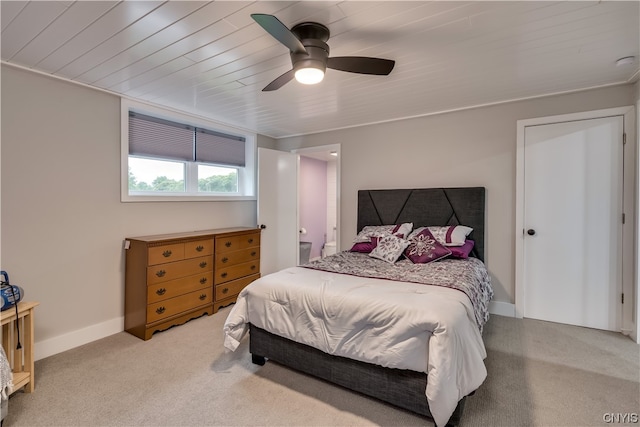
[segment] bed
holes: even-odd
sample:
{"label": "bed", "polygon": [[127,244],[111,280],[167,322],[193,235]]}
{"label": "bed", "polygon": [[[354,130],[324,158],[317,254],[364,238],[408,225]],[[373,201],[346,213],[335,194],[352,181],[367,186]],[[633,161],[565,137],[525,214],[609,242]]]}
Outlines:
{"label": "bed", "polygon": [[[473,231],[463,238],[475,242],[467,259],[452,259],[448,257],[424,264],[411,262],[402,256],[395,262],[373,259],[373,253],[344,251],[304,266],[290,268],[262,277],[243,290],[225,322],[225,346],[233,351],[248,330],[253,363],[264,364],[267,359],[433,419],[437,426],[458,425],[466,397],[474,392],[486,378],[484,360],[486,353],[481,335],[482,327],[488,318],[487,305],[493,294],[484,262],[485,189],[481,187],[381,190],[362,190],[358,192],[358,237],[367,229],[387,225],[411,224],[413,231],[424,227],[466,226]],[[432,286],[434,280],[442,281],[439,286]]]}

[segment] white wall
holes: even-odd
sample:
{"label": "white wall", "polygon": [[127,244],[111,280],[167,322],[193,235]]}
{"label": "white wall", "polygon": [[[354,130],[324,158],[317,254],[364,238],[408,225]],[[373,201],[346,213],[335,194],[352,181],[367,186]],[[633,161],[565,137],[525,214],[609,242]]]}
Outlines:
{"label": "white wall", "polygon": [[[124,237],[131,236],[235,226],[256,226],[256,201],[211,202],[120,203],[120,99],[116,96],[15,68],[2,66],[2,101],[1,214],[1,266],[10,273],[12,282],[25,288],[26,300],[40,301],[35,317],[36,359],[41,358],[122,330],[124,307]],[[258,137],[258,144],[274,147],[275,142],[272,138]]]}
{"label": "white wall", "polygon": [[286,150],[335,143],[341,143],[341,248],[349,248],[356,231],[357,190],[364,189],[447,187],[462,186],[484,186],[487,190],[486,259],[495,292],[494,301],[514,304],[515,286],[515,263],[514,258],[515,234],[516,121],[522,119],[630,105],[635,103],[634,86],[627,85],[517,102],[399,121],[277,140],[279,149]]}

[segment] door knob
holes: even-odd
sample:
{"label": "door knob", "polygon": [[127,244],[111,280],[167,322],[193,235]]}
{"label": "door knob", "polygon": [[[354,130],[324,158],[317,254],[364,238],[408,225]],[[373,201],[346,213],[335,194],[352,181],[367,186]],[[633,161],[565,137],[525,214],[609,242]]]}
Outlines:
{"label": "door knob", "polygon": [[266,229],[266,225],[265,224],[261,224],[260,227],[260,229]]}
{"label": "door knob", "polygon": [[528,229],[527,232],[528,235],[532,236],[536,234],[536,231],[533,229]]}

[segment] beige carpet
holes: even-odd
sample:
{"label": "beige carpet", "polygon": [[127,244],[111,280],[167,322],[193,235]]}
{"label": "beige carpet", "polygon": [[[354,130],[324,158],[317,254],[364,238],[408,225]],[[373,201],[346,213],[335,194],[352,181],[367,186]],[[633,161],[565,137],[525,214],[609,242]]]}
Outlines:
{"label": "beige carpet", "polygon": [[[229,307],[212,316],[206,316],[155,335],[147,343],[124,332],[36,362],[36,388],[32,395],[17,391],[9,400],[9,413],[2,427],[23,426],[367,426],[433,426],[429,420],[290,370],[271,362],[261,367],[251,363],[247,338],[235,353],[226,352],[222,345],[222,327]],[[485,328],[488,378],[474,396],[468,398],[461,426],[568,426],[607,425],[602,418],[608,413],[640,413],[640,347],[620,334],[545,322],[493,316]]]}

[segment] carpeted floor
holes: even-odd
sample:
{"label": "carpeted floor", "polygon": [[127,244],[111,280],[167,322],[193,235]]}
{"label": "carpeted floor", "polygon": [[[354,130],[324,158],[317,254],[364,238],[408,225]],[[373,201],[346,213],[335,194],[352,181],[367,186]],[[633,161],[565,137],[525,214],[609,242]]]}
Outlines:
{"label": "carpeted floor", "polygon": [[[212,316],[206,316],[155,335],[146,342],[124,332],[36,362],[35,392],[30,395],[18,390],[9,400],[9,412],[2,427],[25,426],[416,426],[434,426],[430,420],[293,371],[271,362],[262,367],[252,364],[246,337],[237,352],[231,353],[223,349],[222,326],[230,307]],[[620,334],[540,321],[493,316],[485,327],[484,337],[488,353],[486,361],[488,378],[479,390],[467,400],[461,426],[591,426],[606,425],[607,414],[640,414],[640,346]]]}

